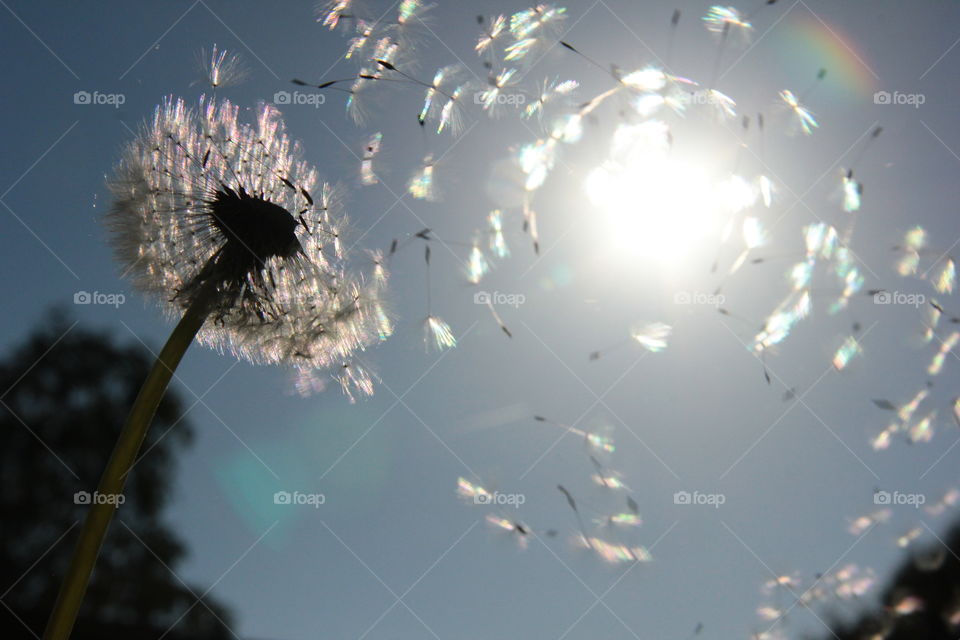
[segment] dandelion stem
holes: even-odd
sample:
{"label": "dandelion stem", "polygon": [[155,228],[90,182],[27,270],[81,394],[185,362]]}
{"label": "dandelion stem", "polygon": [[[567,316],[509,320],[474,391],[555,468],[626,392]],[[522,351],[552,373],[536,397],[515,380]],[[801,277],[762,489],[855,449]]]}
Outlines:
{"label": "dandelion stem", "polygon": [[[116,496],[122,494],[126,478],[134,463],[161,400],[175,370],[209,313],[209,296],[200,294],[187,310],[165,344],[140,390],[105,469],[97,489],[98,496]],[[44,640],[66,640],[70,635],[76,619],[98,555],[116,507],[116,500],[92,501],[86,516],[79,540],[73,554],[44,634]]]}

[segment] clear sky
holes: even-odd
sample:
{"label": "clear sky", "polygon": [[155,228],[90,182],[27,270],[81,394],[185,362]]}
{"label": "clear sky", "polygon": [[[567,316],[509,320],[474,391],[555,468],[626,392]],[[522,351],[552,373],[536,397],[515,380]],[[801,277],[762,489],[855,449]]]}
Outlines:
{"label": "clear sky", "polygon": [[[760,587],[775,575],[796,574],[801,594],[817,574],[853,564],[879,580],[905,556],[896,539],[919,526],[917,545],[934,542],[952,516],[891,503],[889,521],[852,536],[850,520],[879,510],[875,490],[937,502],[956,482],[958,428],[951,415],[960,364],[952,352],[936,377],[926,367],[953,329],[945,317],[927,342],[923,337],[933,298],[956,316],[960,306],[930,282],[957,241],[959,6],[956,2],[792,1],[738,6],[754,25],[749,41],[732,32],[723,46],[701,20],[709,4],[575,0],[555,32],[600,65],[628,71],[667,62],[672,72],[735,98],[738,117],[722,123],[704,105],[690,105],[684,117],[662,111],[687,174],[668,174],[670,203],[698,190],[697,174],[770,176],[776,188],[772,206],[751,205],[768,239],[732,277],[721,278],[741,249],[740,226],[718,252],[716,234],[692,243],[702,222],[695,219],[679,233],[688,253],[639,251],[667,244],[654,226],[624,222],[618,215],[645,215],[643,193],[631,192],[608,212],[588,198],[583,183],[606,160],[617,124],[637,121],[626,98],[602,105],[535,196],[541,251],[537,257],[521,227],[512,159],[564,110],[560,104],[540,123],[506,103],[494,120],[468,97],[459,137],[417,126],[422,90],[406,82],[380,83],[365,96],[366,121],[358,125],[345,114],[343,92],[280,106],[288,127],[325,179],[342,183],[358,246],[381,249],[425,227],[434,228],[431,310],[450,324],[459,344],[442,352],[424,350],[422,327],[427,301],[422,245],[411,241],[390,262],[395,335],[363,356],[380,377],[373,397],[351,404],[336,388],[300,398],[287,370],[250,365],[196,346],[188,353],[175,381],[200,436],[177,466],[176,496],[167,518],[192,549],[181,574],[235,608],[238,637],[285,640],[316,638],[687,638],[702,621],[704,638],[737,638],[771,627],[756,615],[760,605],[790,606],[790,593],[767,598]],[[356,74],[345,35],[322,27],[310,2],[40,3],[4,0],[0,9],[0,42],[5,60],[3,112],[5,151],[0,157],[0,251],[7,275],[0,283],[0,338],[8,348],[54,305],[66,306],[83,321],[157,350],[172,326],[118,275],[100,219],[110,202],[104,182],[126,140],[166,94],[198,99],[197,52],[214,44],[243,56],[250,78],[218,93],[251,114],[258,100],[270,101],[296,77],[317,82]],[[766,318],[789,293],[788,269],[803,258],[802,228],[819,220],[847,230],[851,215],[842,209],[841,175],[852,165],[864,197],[849,244],[865,285],[838,314],[827,311],[842,289],[825,260],[811,285],[812,313],[765,356],[771,382],[749,346]],[[439,1],[397,67],[427,81],[439,66],[461,63],[463,79],[487,77],[475,51],[479,15],[513,14],[527,6],[504,0]],[[615,85],[613,77],[551,40],[519,62],[515,95],[533,100],[543,79],[578,80],[570,109]],[[463,275],[470,243],[499,206],[511,252],[476,286]],[[932,440],[910,445],[902,432],[882,451],[870,443],[896,417],[870,400],[904,406],[930,379],[934,384],[907,427],[934,411]],[[591,536],[650,550],[650,563],[608,563],[578,544],[577,522],[557,484],[573,494]],[[501,511],[532,530],[524,539],[484,521],[495,509],[457,498],[457,477],[524,500]],[[533,415],[610,436],[617,447],[601,461],[630,491],[598,487],[583,439]],[[873,602],[869,594],[859,603],[834,598],[788,615],[787,631],[825,632],[816,617]],[[929,232],[917,277],[898,276],[896,244],[917,224]],[[427,152],[436,155],[437,203],[412,198],[406,185]],[[384,133],[376,186],[361,186],[357,155],[375,131]],[[668,347],[654,354],[628,338],[632,327],[655,321],[672,326]],[[779,91],[791,89],[820,123],[811,136],[797,132]],[[610,534],[604,518],[625,508],[627,494],[637,502],[643,525]],[[475,293],[497,291],[523,303],[496,307],[514,337],[505,336]],[[277,490],[324,495],[321,506],[274,504]],[[125,295],[124,305],[73,305],[76,292]],[[830,361],[851,334],[863,350],[840,371]],[[361,4],[371,18],[396,15],[389,2]],[[722,282],[724,315],[701,301]],[[750,115],[749,148],[739,150],[740,115]],[[678,504],[674,494],[683,491],[720,504]],[[866,294],[875,288],[893,296],[887,305]],[[683,15],[671,40],[670,17],[678,7]],[[766,114],[762,143],[754,114]]]}

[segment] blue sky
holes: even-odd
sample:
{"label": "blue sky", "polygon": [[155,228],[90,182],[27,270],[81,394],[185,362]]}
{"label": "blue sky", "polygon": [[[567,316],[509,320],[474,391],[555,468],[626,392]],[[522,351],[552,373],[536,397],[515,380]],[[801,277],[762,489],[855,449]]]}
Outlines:
{"label": "blue sky", "polygon": [[[449,322],[460,344],[446,353],[425,352],[420,324],[427,313],[422,249],[413,244],[393,259],[390,301],[397,327],[390,340],[363,355],[382,379],[373,397],[352,405],[335,388],[305,399],[292,394],[290,374],[194,347],[181,365],[176,382],[199,436],[176,470],[176,496],[167,518],[192,549],[179,574],[230,604],[238,614],[234,631],[242,638],[601,637],[686,638],[703,621],[705,637],[730,638],[769,628],[757,619],[763,581],[794,571],[805,579],[853,562],[882,576],[904,557],[894,540],[916,525],[931,544],[951,518],[896,504],[890,520],[859,537],[847,533],[848,519],[875,511],[874,490],[923,495],[930,504],[956,483],[957,429],[950,416],[960,365],[951,354],[917,416],[938,409],[933,441],[873,451],[869,442],[891,418],[871,398],[905,404],[924,383],[936,345],[920,340],[928,307],[877,304],[863,294],[836,316],[825,311],[836,288],[825,278],[812,312],[767,360],[773,384],[746,346],[788,288],[784,272],[801,252],[800,229],[815,220],[845,225],[839,198],[841,168],[853,162],[865,196],[852,243],[869,289],[937,297],[948,310],[959,308],[923,280],[898,276],[894,247],[915,224],[929,230],[931,259],[949,253],[958,238],[957,30],[960,8],[955,2],[781,2],[755,13],[752,43],[731,43],[721,51],[717,88],[735,98],[742,114],[767,113],[763,157],[779,187],[775,206],[756,213],[768,230],[767,263],[745,266],[723,288],[729,318],[704,305],[677,305],[676,292],[712,293],[720,279],[709,272],[717,246],[706,244],[672,266],[623,256],[582,189],[586,174],[604,159],[619,114],[613,104],[601,111],[537,196],[542,253],[535,256],[505,187],[505,163],[541,131],[512,112],[492,120],[478,108],[467,109],[461,137],[422,132],[416,123],[421,90],[408,86],[376,87],[362,126],[345,117],[342,94],[327,92],[323,105],[281,105],[288,129],[326,179],[342,182],[361,246],[385,249],[392,239],[430,227],[448,244],[433,246],[432,311]],[[0,190],[6,312],[0,319],[2,344],[12,346],[53,305],[66,305],[84,322],[157,349],[172,326],[119,277],[99,218],[110,205],[104,181],[133,130],[165,95],[199,98],[195,55],[215,43],[243,56],[251,75],[244,84],[221,91],[247,114],[296,77],[319,81],[356,72],[343,58],[347,40],[317,24],[312,3],[188,2],[47,5],[6,0],[0,13],[0,41],[7,60]],[[670,64],[677,74],[707,83],[719,49],[700,21],[707,3],[569,2],[562,37],[605,67],[638,68],[667,56],[670,13],[683,9]],[[609,565],[575,544],[576,522],[556,484],[572,490],[587,521],[622,509],[624,496],[594,485],[581,438],[532,419],[536,413],[584,430],[610,431],[617,448],[606,461],[630,488],[645,523],[622,536],[652,549],[653,563]],[[521,3],[440,1],[405,69],[427,80],[438,66],[463,61],[474,75],[485,75],[474,50],[477,14],[514,13]],[[757,157],[736,150],[737,122],[721,124],[693,108],[684,119],[669,116],[677,151],[706,164],[757,174]],[[476,287],[463,277],[464,247],[496,207],[503,207],[511,253]],[[525,500],[515,514],[534,530],[525,548],[483,520],[491,510],[456,498],[460,476]],[[555,46],[523,72],[527,91],[546,78],[576,79],[584,100],[611,87],[609,75]],[[627,343],[592,362],[589,352],[623,342],[634,323],[658,321],[673,326],[670,346],[657,354]],[[773,107],[780,89],[800,93],[821,124],[810,137],[786,135],[788,114]],[[442,200],[432,204],[402,194],[426,152],[443,156],[436,173]],[[380,186],[360,187],[357,154],[375,131],[384,132]],[[498,309],[514,336],[508,339],[473,297],[478,290],[523,295],[523,305]],[[829,360],[856,321],[864,353],[841,372]],[[276,490],[324,494],[322,507],[273,504]],[[77,291],[124,294],[123,306],[72,305]],[[678,490],[725,496],[721,507],[674,504]],[[797,610],[786,629],[823,631],[814,614]],[[923,105],[882,104],[875,91],[923,97]],[[856,610],[858,605],[831,600],[814,611]],[[76,104],[76,92],[98,93],[104,104]],[[857,158],[878,123],[885,132]],[[805,94],[822,66],[829,70],[823,82]],[[391,5],[369,1],[371,14]],[[795,386],[800,400],[781,397]]]}

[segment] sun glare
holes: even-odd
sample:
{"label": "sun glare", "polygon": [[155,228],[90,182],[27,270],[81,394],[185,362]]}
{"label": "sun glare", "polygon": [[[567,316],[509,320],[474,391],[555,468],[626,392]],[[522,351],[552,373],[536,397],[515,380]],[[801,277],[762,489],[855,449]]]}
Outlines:
{"label": "sun glare", "polygon": [[716,170],[701,158],[697,163],[679,158],[671,150],[666,124],[656,121],[648,121],[641,124],[620,126],[613,137],[609,159],[590,173],[585,183],[586,195],[595,206],[610,249],[621,255],[646,259],[665,266],[677,266],[688,258],[710,238],[719,240],[732,215],[752,204],[756,198],[755,188],[738,176],[718,179]]}

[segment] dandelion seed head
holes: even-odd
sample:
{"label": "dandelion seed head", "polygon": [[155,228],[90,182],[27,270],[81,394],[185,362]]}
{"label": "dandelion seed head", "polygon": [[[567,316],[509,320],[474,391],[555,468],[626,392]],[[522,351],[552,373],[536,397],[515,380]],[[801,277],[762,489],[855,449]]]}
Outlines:
{"label": "dandelion seed head", "polygon": [[179,99],[167,99],[126,149],[109,182],[115,200],[106,220],[117,260],[136,286],[174,317],[203,299],[210,314],[197,339],[218,350],[226,349],[255,363],[285,363],[301,368],[327,368],[378,341],[383,282],[370,281],[349,270],[338,241],[348,222],[335,208],[334,190],[325,184],[318,189],[318,173],[303,161],[300,146],[287,137],[279,112],[270,105],[259,105],[254,125],[239,122],[239,109],[228,101],[202,99],[195,110]]}

